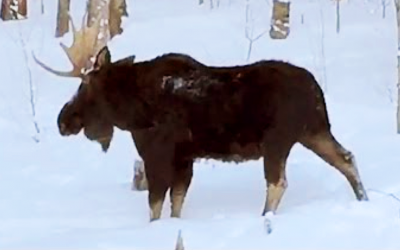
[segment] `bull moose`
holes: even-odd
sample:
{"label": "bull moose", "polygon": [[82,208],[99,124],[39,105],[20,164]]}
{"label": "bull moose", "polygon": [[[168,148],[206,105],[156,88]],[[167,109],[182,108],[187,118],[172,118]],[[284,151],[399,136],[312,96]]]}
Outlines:
{"label": "bull moose", "polygon": [[180,217],[183,203],[192,179],[194,159],[207,158],[233,162],[240,162],[263,158],[264,174],[267,185],[265,204],[262,210],[262,216],[270,211],[274,214],[287,187],[287,181],[285,175],[286,161],[294,144],[299,143],[313,152],[344,175],[352,188],[357,200],[369,200],[358,172],[353,154],[342,146],[332,134],[323,92],[312,74],[307,70],[284,61],[272,60],[263,60],[251,64],[225,67],[208,66],[185,54],[169,53],[141,62],[135,62],[135,56],[131,56],[112,62],[109,49],[105,45],[95,56],[95,60],[90,69],[86,68],[88,60],[94,54],[84,42],[84,37],[95,33],[86,27],[78,34],[76,30],[72,47],[62,46],[72,63],[74,68],[69,72],[56,71],[34,57],[35,61],[43,68],[59,76],[80,78],[81,82],[79,88],[73,98],[62,107],[58,117],[59,132],[62,136],[77,135],[82,129],[88,139],[100,143],[104,152],[108,151],[113,135],[114,127],[130,132],[138,152],[144,161],[148,183],[148,201],[151,212],[150,221],[159,219],[166,194],[169,189],[171,200],[171,217]]}

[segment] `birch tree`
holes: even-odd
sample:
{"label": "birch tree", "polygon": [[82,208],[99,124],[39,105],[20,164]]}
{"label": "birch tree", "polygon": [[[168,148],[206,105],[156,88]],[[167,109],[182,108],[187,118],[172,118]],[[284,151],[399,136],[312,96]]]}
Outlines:
{"label": "birch tree", "polygon": [[55,36],[57,37],[61,37],[66,33],[69,31],[69,23],[68,14],[70,7],[70,0],[59,0],[58,3],[57,22]]}
{"label": "birch tree", "polygon": [[290,0],[273,0],[272,17],[271,19],[270,30],[269,34],[272,39],[284,39],[289,35],[290,31],[289,23],[290,13]]}

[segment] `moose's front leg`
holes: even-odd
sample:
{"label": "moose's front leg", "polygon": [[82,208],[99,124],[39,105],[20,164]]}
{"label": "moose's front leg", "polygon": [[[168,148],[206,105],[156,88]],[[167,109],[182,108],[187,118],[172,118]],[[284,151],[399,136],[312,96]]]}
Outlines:
{"label": "moose's front leg", "polygon": [[187,192],[191,183],[192,178],[193,174],[193,161],[191,160],[187,161],[184,160],[176,162],[174,170],[173,182],[170,190],[171,210],[171,217],[180,218],[183,205]]}
{"label": "moose's front leg", "polygon": [[[174,180],[176,165],[175,156],[176,158],[176,143],[183,140],[187,139],[187,130],[183,130],[184,132],[171,125],[166,124],[147,129],[133,131],[132,134],[134,141],[139,153],[144,161],[145,173],[147,180],[149,193],[148,200],[151,211],[150,218],[150,222],[160,218],[163,205],[166,193],[170,187],[174,186],[176,190],[171,193],[175,193],[175,207],[176,215],[179,215],[178,211],[182,192],[187,190],[186,186],[190,185],[184,182],[184,187],[180,187],[182,186],[180,182],[174,184]],[[184,175],[185,178],[191,179],[191,172],[189,172],[189,176]],[[182,180],[182,178],[177,179]]]}
{"label": "moose's front leg", "polygon": [[146,173],[148,180],[148,202],[150,210],[150,222],[158,219],[161,217],[162,209],[164,202],[166,193],[170,187],[170,183],[169,183],[160,176],[160,173],[156,173],[151,171],[147,171]]}
{"label": "moose's front leg", "polygon": [[172,152],[171,155],[166,147],[164,151],[161,146],[158,150],[152,151],[152,157],[146,157],[144,161],[146,168],[145,172],[148,184],[148,201],[150,209],[150,221],[156,220],[160,218],[163,205],[165,199],[166,193],[172,184],[173,177]]}

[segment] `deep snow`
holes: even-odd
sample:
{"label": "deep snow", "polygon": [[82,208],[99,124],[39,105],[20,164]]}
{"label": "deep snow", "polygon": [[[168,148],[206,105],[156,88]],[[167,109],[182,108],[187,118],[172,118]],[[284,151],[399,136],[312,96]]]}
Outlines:
{"label": "deep snow", "polygon": [[[389,193],[400,197],[400,157],[397,153],[400,143],[395,124],[397,41],[394,6],[388,5],[384,19],[380,0],[345,0],[341,7],[341,31],[336,33],[335,6],[333,1],[303,0],[291,2],[291,35],[284,41],[272,41],[267,34],[255,42],[249,62],[265,59],[283,59],[307,68],[314,73],[325,91],[334,134],[349,149],[355,154],[363,181],[369,193],[370,202],[357,202],[347,182],[338,172],[301,146],[295,146],[288,161],[287,174],[289,186],[276,216],[272,218],[273,232],[267,236],[260,213],[264,203],[265,187],[261,160],[235,165],[210,160],[196,163],[194,178],[183,208],[183,219],[169,219],[169,198],[165,203],[162,220],[148,224],[147,192],[130,191],[133,163],[138,156],[128,133],[117,131],[109,152],[103,155],[99,147],[82,136],[63,138],[57,133],[56,118],[62,105],[72,97],[79,84],[79,80],[58,78],[44,71],[32,62],[31,53],[32,49],[44,61],[60,69],[69,69],[69,64],[58,44],[60,39],[53,38],[57,3],[46,3],[46,15],[38,15],[39,6],[32,4],[30,11],[31,18],[25,21],[0,23],[0,248],[71,249],[85,248],[174,249],[178,231],[181,230],[186,249],[283,249],[291,248],[358,249],[400,249],[400,202],[379,192]],[[185,52],[210,65],[233,65],[246,63],[248,41],[245,37],[245,2],[237,0],[222,0],[218,8],[210,10],[208,0],[204,6],[198,6],[197,1],[169,0],[132,0],[128,2],[130,17],[124,21],[124,33],[110,43],[113,60],[135,53],[138,61],[146,60],[167,52]],[[254,37],[268,29],[272,1],[251,0]],[[83,12],[84,1],[74,0],[71,7],[74,19],[78,24]],[[31,74],[36,106],[36,118],[31,115],[29,74]],[[38,121],[41,133],[36,135],[32,120]],[[25,40],[28,65],[25,60],[21,39]],[[72,37],[68,34],[60,40],[70,43]]]}

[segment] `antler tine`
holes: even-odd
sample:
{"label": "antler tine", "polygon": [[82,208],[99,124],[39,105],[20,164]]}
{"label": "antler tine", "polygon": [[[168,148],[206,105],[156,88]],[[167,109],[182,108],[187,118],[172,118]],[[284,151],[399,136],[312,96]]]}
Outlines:
{"label": "antler tine", "polygon": [[65,45],[66,44],[60,43],[60,47],[61,46],[63,50],[66,54],[73,67],[73,70],[71,72],[74,76],[78,77],[82,75],[79,63],[75,62],[76,59],[73,57],[75,56],[74,54],[70,52],[70,48]]}
{"label": "antler tine", "polygon": [[89,60],[98,52],[97,49],[98,36],[99,34],[101,25],[100,23],[102,19],[99,14],[91,27],[85,24],[85,20],[87,17],[87,13],[86,11],[82,21],[81,30],[76,30],[73,20],[70,14],[68,14],[69,20],[70,20],[73,34],[73,41],[72,46],[68,47],[60,41],[60,45],[66,54],[73,67],[73,69],[69,72],[64,72],[53,69],[41,62],[33,55],[34,59],[41,67],[50,72],[56,75],[66,77],[78,77],[82,78],[85,73],[83,73],[83,70],[87,70],[92,67],[93,63]]}
{"label": "antler tine", "polygon": [[88,11],[86,10],[82,18],[81,25],[81,29],[83,29],[81,30],[86,29],[87,25],[86,25],[87,23]]}
{"label": "antler tine", "polygon": [[82,74],[79,72],[77,72],[74,70],[67,72],[56,70],[51,68],[42,62],[37,58],[33,52],[32,51],[32,56],[35,62],[39,65],[44,69],[58,76],[65,77],[82,77]]}
{"label": "antler tine", "polygon": [[[76,60],[74,57],[73,53],[70,53],[70,48],[65,45],[64,43],[60,42],[60,46],[61,46],[63,50],[66,54],[69,60],[73,66],[73,70],[69,73],[72,74],[74,76],[79,77],[82,75],[79,68],[78,69],[79,65],[74,61]],[[72,18],[72,17],[69,12],[68,15],[68,17],[71,24],[71,28],[73,37],[73,46],[79,38],[79,33],[76,29],[76,27]]]}

